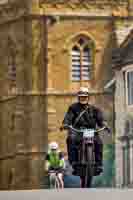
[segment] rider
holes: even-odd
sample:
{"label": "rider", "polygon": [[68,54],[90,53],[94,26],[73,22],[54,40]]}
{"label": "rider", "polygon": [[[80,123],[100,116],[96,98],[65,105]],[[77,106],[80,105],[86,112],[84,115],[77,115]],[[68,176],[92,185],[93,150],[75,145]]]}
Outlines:
{"label": "rider", "polygon": [[[89,103],[89,92],[88,88],[84,87],[81,87],[77,94],[78,100],[78,102],[74,103],[71,105],[70,105],[62,123],[62,125],[60,129],[61,130],[65,129],[65,125],[70,125],[77,129],[84,128],[89,128],[96,129],[97,127],[101,128],[105,126],[105,122],[104,122],[102,113],[100,109],[90,104]],[[103,156],[103,144],[101,139],[99,135],[97,135],[99,134],[95,135],[94,143],[95,147],[95,159],[96,163],[95,170],[96,170],[95,174],[98,175],[103,171],[103,162],[102,164]],[[69,161],[72,165],[74,169],[74,173],[76,174],[76,166],[74,167],[73,163],[76,161],[78,161],[78,150],[76,140],[72,137],[71,130],[69,130],[69,133],[67,139],[67,145],[68,157]],[[82,114],[81,114],[83,110],[87,110]]]}
{"label": "rider", "polygon": [[59,149],[58,143],[54,141],[49,144],[49,149],[47,154],[46,157],[45,169],[48,173],[49,172],[51,171],[50,175],[49,179],[50,177],[50,183],[55,182],[55,177],[56,179],[55,175],[56,175],[55,171],[58,171],[57,175],[60,182],[63,188],[64,186],[63,178],[63,174],[62,172],[65,167],[65,163],[63,154]]}

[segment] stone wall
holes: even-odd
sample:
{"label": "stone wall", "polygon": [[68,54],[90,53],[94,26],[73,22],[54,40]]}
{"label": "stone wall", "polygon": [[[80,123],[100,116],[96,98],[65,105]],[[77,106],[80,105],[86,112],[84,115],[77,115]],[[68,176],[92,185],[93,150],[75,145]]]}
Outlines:
{"label": "stone wall", "polygon": [[[1,188],[7,189],[7,187],[10,189],[17,188],[15,189],[30,188],[36,188],[40,185],[41,179],[44,173],[43,169],[44,159],[45,154],[47,147],[46,148],[47,140],[47,125],[46,110],[45,106],[46,104],[44,96],[20,95],[15,97],[15,99],[11,99],[6,102],[1,103],[2,108],[1,113],[2,111],[2,116],[1,121],[2,119],[1,136],[1,153],[0,160],[2,169],[1,180]],[[13,171],[12,179],[10,180],[11,173],[12,175],[12,169]]]}
{"label": "stone wall", "polygon": [[[46,77],[44,61],[45,56],[44,39],[41,34],[44,29],[41,24],[43,22],[39,19],[32,19],[28,14],[28,4],[17,4],[18,0],[11,3],[11,4],[3,6],[1,12],[4,13],[1,18],[0,30],[0,66],[1,64],[0,73],[0,81],[2,90],[0,92],[1,121],[0,154],[1,172],[0,189],[22,189],[41,188],[41,180],[44,175],[44,159],[47,148],[47,126],[46,103],[46,97],[45,93],[46,83]],[[8,62],[9,56],[14,50],[14,66],[16,69],[16,75],[15,86],[11,88],[11,80],[9,74],[9,66]],[[12,11],[11,6],[14,6]],[[41,93],[43,89],[44,94]]]}
{"label": "stone wall", "polygon": [[115,113],[116,117],[115,121],[116,127],[116,155],[115,153],[116,157],[116,186],[120,188],[123,182],[123,173],[122,168],[123,164],[122,153],[122,145],[119,139],[119,137],[124,135],[125,115],[125,108],[124,103],[125,105],[124,87],[123,83],[124,85],[123,75],[122,71],[120,72],[117,71],[116,74],[116,78],[117,80],[116,85],[115,102],[116,102],[115,107]]}

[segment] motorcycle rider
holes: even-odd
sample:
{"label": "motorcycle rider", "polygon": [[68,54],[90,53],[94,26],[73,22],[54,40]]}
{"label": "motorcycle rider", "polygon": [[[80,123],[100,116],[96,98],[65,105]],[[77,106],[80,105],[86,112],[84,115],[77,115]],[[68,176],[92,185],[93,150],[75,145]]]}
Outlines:
{"label": "motorcycle rider", "polygon": [[[95,106],[91,105],[89,102],[90,97],[88,88],[84,87],[81,87],[77,93],[78,101],[69,106],[67,113],[65,115],[64,119],[60,128],[61,132],[64,128],[65,130],[65,125],[68,125],[73,126],[73,127],[78,129],[83,128],[96,129],[97,127],[101,128],[105,126],[106,125],[107,126],[103,118],[103,115],[101,110]],[[95,175],[99,175],[103,170],[103,144],[101,139],[99,135],[97,134],[96,134],[94,139],[95,153],[95,160],[96,164],[95,169]],[[69,132],[66,143],[67,143],[68,159],[70,163],[71,163],[74,170],[74,174],[76,175],[76,167],[73,163],[78,161],[78,154],[77,141],[72,137],[71,130],[68,130]]]}

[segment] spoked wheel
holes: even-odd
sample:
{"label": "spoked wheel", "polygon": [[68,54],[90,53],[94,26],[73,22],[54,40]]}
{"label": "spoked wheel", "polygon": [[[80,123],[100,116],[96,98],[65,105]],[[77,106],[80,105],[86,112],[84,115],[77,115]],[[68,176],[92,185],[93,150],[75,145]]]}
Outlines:
{"label": "spoked wheel", "polygon": [[55,189],[64,188],[64,184],[62,183],[57,175],[53,175],[52,177],[51,175],[50,182],[50,187],[51,189]]}
{"label": "spoked wheel", "polygon": [[60,187],[60,183],[58,179],[58,177],[56,177],[55,182],[55,189],[61,188]]}
{"label": "spoked wheel", "polygon": [[85,171],[86,169],[85,176],[81,177],[81,187],[86,188],[90,188],[91,186],[93,176],[92,175],[90,172],[91,170],[90,166],[86,166],[86,167]]}
{"label": "spoked wheel", "polygon": [[83,167],[84,167],[83,171],[84,171],[83,175],[81,177],[81,187],[84,188],[90,188],[91,186],[93,176],[94,172],[94,167],[93,165],[94,161],[93,163],[94,159],[94,154],[92,146],[87,145],[86,152],[86,158],[87,162],[86,163]]}
{"label": "spoked wheel", "polygon": [[55,184],[55,188],[57,188],[55,189],[64,188],[64,184],[60,181],[58,177],[56,175]]}
{"label": "spoked wheel", "polygon": [[[91,187],[92,177],[91,176],[85,177],[85,176],[81,177],[81,188],[90,188]],[[86,180],[86,178],[88,179]],[[86,182],[87,181],[87,182]]]}

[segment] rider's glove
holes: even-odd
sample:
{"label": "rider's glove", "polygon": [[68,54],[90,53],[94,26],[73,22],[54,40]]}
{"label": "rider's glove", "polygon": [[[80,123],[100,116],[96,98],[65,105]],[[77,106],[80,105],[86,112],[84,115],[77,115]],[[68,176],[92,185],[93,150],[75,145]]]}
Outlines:
{"label": "rider's glove", "polygon": [[64,127],[63,125],[58,129],[61,131],[63,131]]}
{"label": "rider's glove", "polygon": [[72,126],[68,126],[67,124],[63,124],[59,129],[61,130],[59,131],[62,131],[66,129],[68,129]]}
{"label": "rider's glove", "polygon": [[109,135],[111,132],[111,128],[107,126],[106,126],[105,130],[108,132]]}
{"label": "rider's glove", "polygon": [[105,129],[108,133],[109,135],[111,133],[111,129],[108,125],[107,121],[104,121],[103,123],[105,127]]}

